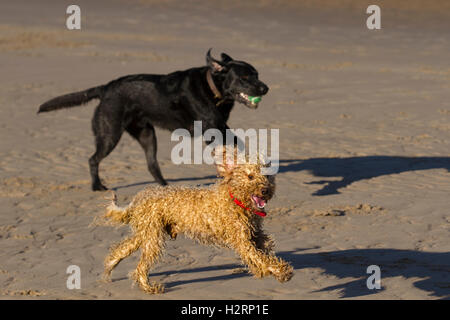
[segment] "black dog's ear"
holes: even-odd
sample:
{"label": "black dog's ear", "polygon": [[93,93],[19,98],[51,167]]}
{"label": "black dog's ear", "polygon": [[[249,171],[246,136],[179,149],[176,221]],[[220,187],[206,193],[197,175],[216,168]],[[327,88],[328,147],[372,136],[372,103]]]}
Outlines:
{"label": "black dog's ear", "polygon": [[213,58],[212,59],[211,52],[212,49],[210,48],[207,53],[206,56],[206,60],[207,64],[211,69],[214,72],[220,72],[225,71],[226,68],[224,63]]}
{"label": "black dog's ear", "polygon": [[233,59],[228,55],[224,53],[221,54],[222,62],[227,63],[231,61],[233,61]]}

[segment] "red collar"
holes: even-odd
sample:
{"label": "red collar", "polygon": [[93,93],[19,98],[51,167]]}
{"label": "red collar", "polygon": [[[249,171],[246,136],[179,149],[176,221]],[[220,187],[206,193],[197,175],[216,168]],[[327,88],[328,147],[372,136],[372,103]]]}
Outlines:
{"label": "red collar", "polygon": [[240,201],[236,198],[235,198],[231,192],[231,190],[229,190],[229,194],[233,201],[239,206],[244,209],[248,211],[252,211],[253,213],[262,217],[265,217],[266,215],[266,213],[262,211],[253,210],[253,209],[247,207]]}

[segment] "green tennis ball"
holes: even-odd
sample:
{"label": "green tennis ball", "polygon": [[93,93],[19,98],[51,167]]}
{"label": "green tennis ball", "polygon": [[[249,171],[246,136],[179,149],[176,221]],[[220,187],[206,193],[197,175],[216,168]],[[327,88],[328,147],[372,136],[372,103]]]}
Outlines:
{"label": "green tennis ball", "polygon": [[256,97],[252,96],[248,96],[249,101],[255,104],[259,103],[262,99],[261,97],[257,96]]}

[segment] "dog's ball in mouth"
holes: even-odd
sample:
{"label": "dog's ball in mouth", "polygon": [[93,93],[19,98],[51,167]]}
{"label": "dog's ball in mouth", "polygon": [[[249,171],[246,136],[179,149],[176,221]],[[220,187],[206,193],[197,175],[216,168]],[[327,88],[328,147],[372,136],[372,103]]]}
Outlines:
{"label": "dog's ball in mouth", "polygon": [[257,104],[263,99],[259,96],[248,96],[249,101],[254,104]]}
{"label": "dog's ball in mouth", "polygon": [[244,93],[240,93],[239,96],[240,97],[242,102],[248,107],[255,109],[257,108],[259,103],[262,99],[262,97],[260,96],[251,96]]}

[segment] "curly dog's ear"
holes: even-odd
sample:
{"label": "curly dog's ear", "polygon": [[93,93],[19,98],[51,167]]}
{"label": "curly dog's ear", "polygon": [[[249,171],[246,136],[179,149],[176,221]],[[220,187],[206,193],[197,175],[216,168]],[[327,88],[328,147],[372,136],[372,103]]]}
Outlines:
{"label": "curly dog's ear", "polygon": [[232,172],[237,165],[237,158],[238,150],[234,146],[228,145],[220,145],[215,148],[213,153],[216,166],[219,176],[224,177],[232,173]]}

